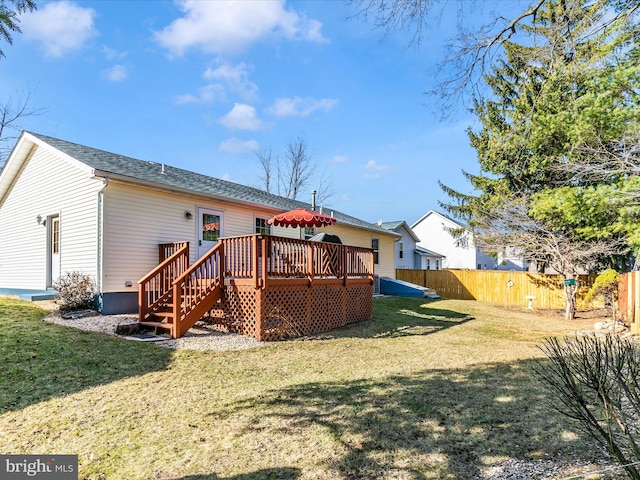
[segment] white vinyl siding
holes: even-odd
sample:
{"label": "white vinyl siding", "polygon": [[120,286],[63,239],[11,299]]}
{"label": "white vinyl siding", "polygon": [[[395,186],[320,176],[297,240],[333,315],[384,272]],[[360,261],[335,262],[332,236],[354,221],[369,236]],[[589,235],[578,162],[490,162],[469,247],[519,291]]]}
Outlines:
{"label": "white vinyl siding", "polygon": [[334,225],[318,229],[319,232],[325,232],[337,235],[343,244],[357,246],[367,248],[371,248],[371,239],[375,238],[379,239],[379,264],[374,266],[375,274],[385,277],[395,278],[395,235],[387,234],[383,231],[379,232],[375,232],[337,223]]}
{"label": "white vinyl siding", "polygon": [[475,269],[477,265],[476,248],[469,233],[466,234],[467,241],[467,245],[459,244],[456,238],[450,233],[450,229],[461,228],[461,225],[454,222],[448,218],[434,211],[430,211],[411,227],[415,233],[421,240],[418,245],[431,251],[436,252],[444,256],[441,263],[440,268],[462,268]]}
{"label": "white vinyl siding", "polygon": [[[205,208],[221,212],[223,216],[221,231],[223,237],[250,235],[255,232],[255,217],[271,218],[273,214],[237,206],[226,202],[194,197],[111,181],[104,193],[104,233],[103,292],[118,292],[135,291],[136,282],[158,264],[158,243],[190,242],[190,261],[194,262],[197,257],[197,208]],[[297,229],[274,227],[273,235],[296,236]],[[124,286],[126,281],[133,282],[133,288]],[[184,217],[187,211],[192,213],[191,220]]]}
{"label": "white vinyl siding", "polygon": [[27,162],[0,206],[0,288],[46,289],[47,256],[47,227],[43,224],[38,224],[36,218],[40,215],[43,220],[52,215],[60,215],[60,270],[62,274],[76,270],[90,275],[95,279],[97,271],[97,193],[102,186],[102,181],[91,178],[90,169],[75,160],[70,159],[47,147],[38,147]]}

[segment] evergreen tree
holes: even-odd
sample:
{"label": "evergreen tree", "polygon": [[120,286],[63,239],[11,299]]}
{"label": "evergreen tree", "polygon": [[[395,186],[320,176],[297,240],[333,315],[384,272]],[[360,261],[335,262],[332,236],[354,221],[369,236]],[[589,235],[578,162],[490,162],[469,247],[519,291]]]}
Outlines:
{"label": "evergreen tree", "polygon": [[[37,8],[34,0],[0,0],[0,37],[12,45],[12,33],[20,33],[19,22],[19,15],[28,11],[32,11]],[[0,48],[0,58],[5,56],[2,50]]]}
{"label": "evergreen tree", "polygon": [[[475,99],[473,110],[480,122],[480,129],[468,131],[471,144],[476,150],[480,168],[479,175],[465,174],[476,192],[472,195],[466,195],[442,185],[453,201],[444,208],[454,215],[468,222],[478,233],[482,244],[497,251],[507,245],[518,248],[526,256],[561,266],[561,272],[568,279],[574,277],[580,265],[576,265],[560,252],[588,248],[585,239],[609,240],[608,246],[601,245],[601,256],[621,253],[620,239],[625,233],[613,227],[619,212],[607,203],[601,193],[614,187],[622,178],[601,179],[574,175],[571,166],[583,160],[589,150],[606,148],[613,149],[631,132],[637,131],[640,107],[637,87],[640,73],[637,63],[638,46],[637,41],[638,29],[633,15],[611,18],[616,1],[547,0],[528,24],[519,26],[525,34],[519,41],[508,41],[503,44],[504,54],[485,79],[489,94]],[[522,224],[536,224],[526,231],[545,232],[548,241],[541,243],[523,234]],[[528,218],[520,218],[515,223],[504,217],[513,216],[512,205],[517,204],[520,217],[523,210]],[[565,248],[556,248],[560,238]]]}

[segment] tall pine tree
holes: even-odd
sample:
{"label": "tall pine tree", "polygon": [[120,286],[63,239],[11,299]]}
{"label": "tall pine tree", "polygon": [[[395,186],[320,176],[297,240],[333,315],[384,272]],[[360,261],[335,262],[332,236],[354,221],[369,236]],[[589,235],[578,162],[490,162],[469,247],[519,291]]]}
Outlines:
{"label": "tall pine tree", "polygon": [[[617,2],[604,0],[547,0],[527,25],[521,25],[521,35],[503,44],[503,56],[485,78],[487,95],[475,98],[473,110],[480,123],[480,129],[468,131],[471,144],[476,149],[480,170],[478,175],[465,173],[475,192],[470,196],[441,185],[453,202],[443,206],[455,216],[464,220],[478,232],[480,242],[495,250],[509,246],[514,247],[527,257],[553,266],[568,279],[574,277],[585,257],[574,255],[579,248],[595,257],[623,252],[619,240],[625,233],[611,229],[616,220],[616,209],[608,208],[602,196],[586,193],[603,191],[620,179],[609,178],[604,186],[602,179],[573,175],[571,166],[593,149],[612,148],[633,131],[637,131],[640,108],[637,85],[640,71],[636,63],[638,29],[633,15],[611,17]],[[599,249],[592,252],[590,239],[599,239]],[[574,293],[567,291],[568,317],[572,316],[570,295]]]}

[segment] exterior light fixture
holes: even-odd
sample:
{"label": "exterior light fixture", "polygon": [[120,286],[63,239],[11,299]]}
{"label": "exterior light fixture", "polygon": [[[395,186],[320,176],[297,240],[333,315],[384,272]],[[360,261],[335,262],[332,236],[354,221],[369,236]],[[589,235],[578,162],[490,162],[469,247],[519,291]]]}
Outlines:
{"label": "exterior light fixture", "polygon": [[187,220],[191,220],[193,216],[191,212],[190,211],[186,211],[185,210],[184,215]]}
{"label": "exterior light fixture", "polygon": [[40,225],[42,224],[42,217],[41,215],[37,215],[36,219],[39,226]]}

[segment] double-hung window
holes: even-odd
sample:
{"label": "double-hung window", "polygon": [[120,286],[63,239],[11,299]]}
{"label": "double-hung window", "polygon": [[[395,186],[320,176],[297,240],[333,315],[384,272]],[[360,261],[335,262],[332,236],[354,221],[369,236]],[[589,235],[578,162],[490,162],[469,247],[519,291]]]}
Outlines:
{"label": "double-hung window", "polygon": [[255,220],[255,233],[260,234],[266,235],[270,234],[271,230],[270,226],[266,223],[268,219],[256,217]]}
{"label": "double-hung window", "polygon": [[375,266],[379,264],[379,239],[375,238],[371,238],[371,247],[373,251],[374,262]]}

